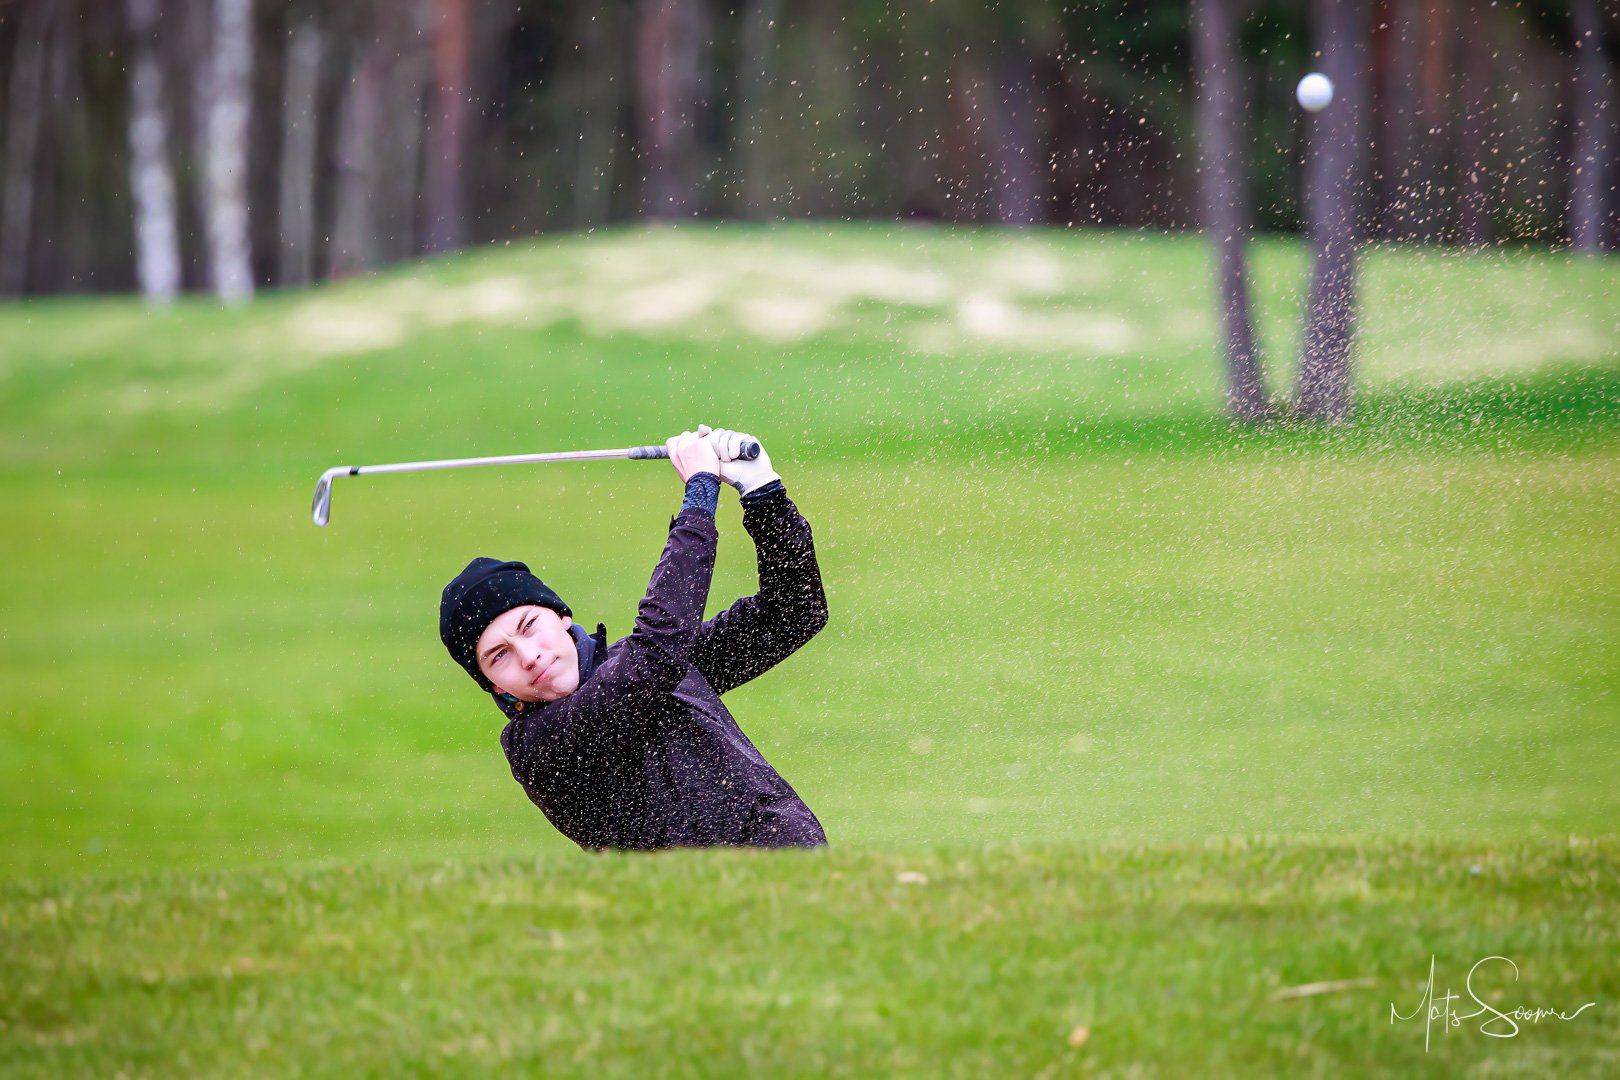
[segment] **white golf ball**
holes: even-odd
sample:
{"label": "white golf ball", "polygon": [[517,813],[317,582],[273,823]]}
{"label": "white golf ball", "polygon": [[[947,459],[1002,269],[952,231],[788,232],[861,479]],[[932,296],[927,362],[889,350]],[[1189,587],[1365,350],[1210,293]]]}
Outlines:
{"label": "white golf ball", "polygon": [[1333,84],[1327,76],[1318,72],[1313,72],[1303,77],[1299,82],[1296,89],[1296,96],[1301,107],[1311,112],[1318,112],[1327,106],[1333,99]]}

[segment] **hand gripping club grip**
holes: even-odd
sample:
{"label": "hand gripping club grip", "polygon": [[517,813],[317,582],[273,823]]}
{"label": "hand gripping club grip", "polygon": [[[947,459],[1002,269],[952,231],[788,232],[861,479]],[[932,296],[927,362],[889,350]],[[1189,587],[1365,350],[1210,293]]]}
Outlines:
{"label": "hand gripping club grip", "polygon": [[[629,459],[635,460],[658,459],[668,459],[668,452],[666,446],[646,446],[631,448],[627,455]],[[750,461],[757,460],[761,452],[760,444],[756,441],[749,441],[742,446],[737,459]]]}

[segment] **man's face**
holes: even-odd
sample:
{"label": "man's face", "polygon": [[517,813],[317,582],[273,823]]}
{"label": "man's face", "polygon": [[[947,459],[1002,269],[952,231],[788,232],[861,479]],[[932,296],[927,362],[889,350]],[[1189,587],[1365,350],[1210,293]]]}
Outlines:
{"label": "man's face", "polygon": [[527,605],[508,610],[492,621],[479,638],[476,648],[480,670],[498,690],[526,702],[550,702],[572,694],[579,686],[579,665],[577,649],[568,630],[571,620],[546,607]]}

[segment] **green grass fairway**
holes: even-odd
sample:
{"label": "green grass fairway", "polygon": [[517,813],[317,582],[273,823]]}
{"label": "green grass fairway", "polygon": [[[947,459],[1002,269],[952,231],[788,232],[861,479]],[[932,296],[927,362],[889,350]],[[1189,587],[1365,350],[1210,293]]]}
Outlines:
{"label": "green grass fairway", "polygon": [[[1620,262],[1549,254],[1369,250],[1362,263],[1357,422],[1340,429],[1233,430],[1221,418],[1206,247],[1193,237],[818,226],[700,227],[573,236],[456,258],[227,312],[199,299],[156,314],[123,299],[0,306],[0,825],[0,1075],[535,1074],[616,1075],[1604,1075],[1620,1070],[1620,304]],[[654,442],[702,420],[758,433],[815,529],[833,617],[825,633],[775,672],[727,697],[741,724],[822,818],[834,847],[824,854],[717,851],[588,858],[556,834],[513,783],[497,744],[500,716],[443,654],[435,632],[438,589],[475,553],[527,559],[586,621],[625,634],[680,494],[668,465],[619,462],[338,480],[328,530],[308,521],[313,482],[326,466]],[[1438,996],[1491,954],[1519,964],[1475,977],[1492,1004],[1587,1011],[1500,1037],[1391,1020],[1416,1006],[1433,956]],[[1257,312],[1276,387],[1286,387],[1305,283],[1302,251],[1278,240],[1255,250]],[[753,554],[727,490],[712,611],[753,588]]]}

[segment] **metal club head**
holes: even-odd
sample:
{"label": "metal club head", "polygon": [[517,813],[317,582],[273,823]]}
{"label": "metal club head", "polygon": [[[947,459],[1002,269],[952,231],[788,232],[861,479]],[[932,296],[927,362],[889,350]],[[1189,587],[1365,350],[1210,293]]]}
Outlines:
{"label": "metal club head", "polygon": [[336,476],[352,473],[352,467],[343,466],[329,469],[322,474],[316,485],[312,502],[312,515],[314,524],[324,528],[329,522],[331,499],[331,483]]}

